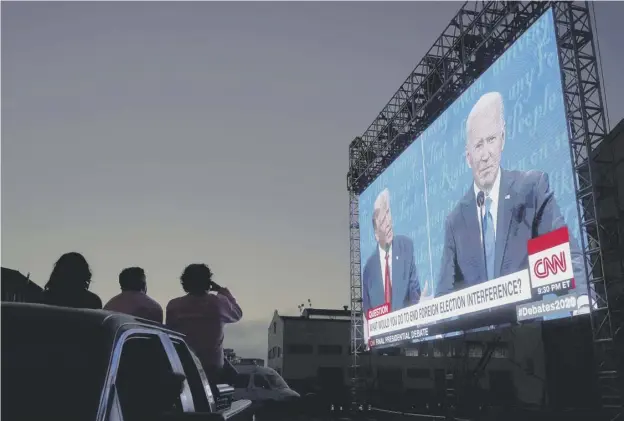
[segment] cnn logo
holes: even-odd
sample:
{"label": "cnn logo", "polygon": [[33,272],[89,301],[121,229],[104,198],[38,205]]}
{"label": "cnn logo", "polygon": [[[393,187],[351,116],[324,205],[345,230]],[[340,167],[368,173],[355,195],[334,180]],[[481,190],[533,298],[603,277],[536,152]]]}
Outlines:
{"label": "cnn logo", "polygon": [[529,255],[529,269],[531,277],[531,282],[532,288],[541,287],[550,284],[574,278],[572,269],[571,258],[569,243],[564,243]]}
{"label": "cnn logo", "polygon": [[536,277],[540,279],[546,278],[552,275],[556,275],[560,273],[565,273],[568,267],[567,262],[566,255],[564,251],[560,251],[558,254],[554,254],[549,257],[544,257],[537,259],[533,265],[533,272]]}

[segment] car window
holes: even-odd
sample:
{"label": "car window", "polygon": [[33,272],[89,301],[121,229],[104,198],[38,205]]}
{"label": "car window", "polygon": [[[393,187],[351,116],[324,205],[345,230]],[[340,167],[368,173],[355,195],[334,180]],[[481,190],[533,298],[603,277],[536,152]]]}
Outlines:
{"label": "car window", "polygon": [[266,373],[265,376],[272,389],[282,389],[289,388],[287,384],[281,376],[276,373]]}
{"label": "car window", "polygon": [[250,376],[249,374],[239,373],[238,373],[236,377],[236,379],[233,386],[236,388],[246,388],[249,386]]}
{"label": "car window", "polygon": [[179,356],[190,388],[195,410],[197,412],[209,412],[211,411],[202,379],[201,378],[198,368],[191,354],[191,352],[185,343],[173,340],[174,346]]}
{"label": "car window", "polygon": [[267,389],[271,389],[270,385],[266,378],[263,375],[259,374],[254,374],[254,385],[258,388]]}
{"label": "car window", "polygon": [[182,412],[180,397],[181,389],[174,390],[173,369],[159,336],[154,335],[147,335],[128,339],[123,345],[115,384],[123,416],[125,421],[141,421],[145,419],[153,419],[165,412]]}

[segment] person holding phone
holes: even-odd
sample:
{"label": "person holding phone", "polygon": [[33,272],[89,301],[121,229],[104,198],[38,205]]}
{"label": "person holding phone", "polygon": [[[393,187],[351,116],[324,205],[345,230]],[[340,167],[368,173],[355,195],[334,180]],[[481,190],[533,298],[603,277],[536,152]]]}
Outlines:
{"label": "person holding phone", "polygon": [[242,318],[243,312],[236,300],[229,290],[213,281],[213,273],[206,264],[192,264],[186,267],[180,279],[185,295],[171,300],[166,307],[166,325],[171,329],[185,334],[188,342],[195,351],[209,377],[217,381],[224,366],[224,355],[223,351],[224,329],[225,324],[238,322]]}

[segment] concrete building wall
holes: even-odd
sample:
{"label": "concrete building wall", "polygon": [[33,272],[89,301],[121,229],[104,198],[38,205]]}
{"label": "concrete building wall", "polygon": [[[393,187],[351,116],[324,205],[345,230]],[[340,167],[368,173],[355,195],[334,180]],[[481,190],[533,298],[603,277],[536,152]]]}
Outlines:
{"label": "concrete building wall", "polygon": [[[403,355],[360,355],[361,372],[371,387],[391,388],[395,382],[397,389],[432,391],[440,386],[445,374],[452,371],[473,370],[479,362],[482,354],[482,344],[500,336],[502,345],[498,347],[479,380],[479,386],[485,390],[500,387],[500,377],[510,376],[514,394],[520,401],[536,404],[541,402],[544,392],[545,367],[540,324],[532,324],[521,328],[476,333],[468,336],[468,346],[463,339],[450,339],[421,343],[403,351]],[[341,376],[343,385],[349,385],[352,357],[350,353],[350,322],[346,320],[324,320],[282,317],[278,315],[275,326],[275,333],[269,330],[269,349],[282,346],[282,355],[268,360],[268,366],[281,369],[282,376],[294,387],[312,383],[319,384],[320,371],[329,369],[342,370]],[[328,355],[321,351],[327,346],[340,346],[340,354]]]}
{"label": "concrete building wall", "polygon": [[268,341],[267,366],[274,369],[279,373],[283,375],[283,368],[284,332],[284,324],[283,320],[275,310],[275,312],[268,328]]}
{"label": "concrete building wall", "polygon": [[604,230],[601,240],[604,270],[604,275],[611,285],[609,293],[609,298],[614,306],[618,306],[617,296],[624,296],[624,179],[624,120],[621,120],[613,129],[595,151],[593,162],[593,169],[592,180],[595,186],[597,211],[600,219],[600,224]]}
{"label": "concrete building wall", "polygon": [[285,372],[290,379],[303,379],[316,377],[319,367],[329,367],[345,369],[348,365],[350,334],[349,336],[350,322],[341,320],[325,320],[313,319],[307,320],[285,319],[285,328],[284,346],[285,354]]}
{"label": "concrete building wall", "polygon": [[459,372],[476,369],[482,355],[482,343],[492,341],[497,335],[501,334],[501,346],[496,349],[480,378],[478,384],[483,390],[491,390],[493,386],[492,378],[507,372],[513,383],[514,394],[520,401],[536,404],[541,402],[545,389],[545,367],[540,325],[534,324],[510,330],[484,332],[467,336],[468,344],[462,339],[451,339],[422,343],[407,351],[405,356],[383,356],[379,355],[365,356],[361,359],[364,372],[373,379],[379,376],[379,371],[391,368],[401,369],[403,385],[405,389],[434,389],[442,385],[436,385],[436,378],[441,379],[443,374],[455,371]]}

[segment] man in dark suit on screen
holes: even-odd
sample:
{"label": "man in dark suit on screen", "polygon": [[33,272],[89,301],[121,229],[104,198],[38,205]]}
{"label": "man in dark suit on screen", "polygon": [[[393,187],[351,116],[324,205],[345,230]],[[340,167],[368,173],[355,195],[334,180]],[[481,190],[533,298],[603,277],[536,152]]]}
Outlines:
{"label": "man in dark suit on screen", "polygon": [[[466,148],[466,158],[473,175],[473,184],[446,219],[444,246],[440,274],[435,295],[440,296],[444,294],[528,268],[527,241],[564,226],[565,221],[556,203],[554,195],[550,189],[548,175],[540,171],[508,171],[500,167],[501,156],[505,145],[505,128],[503,100],[499,92],[491,92],[483,95],[474,106],[469,115],[466,124],[467,143]],[[574,239],[570,238],[572,262],[576,288],[579,294],[587,295],[586,279],[582,255],[576,246]]]}
{"label": "man in dark suit on screen", "polygon": [[368,259],[365,265],[362,278],[362,292],[364,312],[387,303],[390,304],[390,311],[395,311],[419,302],[421,295],[421,291],[414,259],[413,242],[407,237],[393,234],[392,220],[390,208],[389,191],[385,188],[378,196],[375,201],[372,221],[377,243],[376,249]]}

